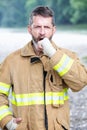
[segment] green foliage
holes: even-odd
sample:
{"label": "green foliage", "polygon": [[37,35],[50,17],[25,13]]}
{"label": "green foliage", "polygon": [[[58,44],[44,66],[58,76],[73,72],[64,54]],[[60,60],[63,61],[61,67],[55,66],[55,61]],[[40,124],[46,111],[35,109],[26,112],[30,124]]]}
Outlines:
{"label": "green foliage", "polygon": [[0,20],[1,22],[1,26],[6,26],[11,27],[15,26],[13,27],[18,26],[22,26],[27,23],[26,22],[25,20],[26,18],[25,13],[26,15],[26,10],[24,6],[25,5],[25,1],[23,0],[11,0],[9,3],[9,0],[2,0],[4,1],[0,2],[0,6],[2,9],[0,12],[1,12],[1,16]]}
{"label": "green foliage", "polygon": [[71,18],[71,22],[74,24],[83,23],[87,23],[87,0],[82,0],[84,1],[80,0],[70,0],[71,4],[72,7],[74,11]]}
{"label": "green foliage", "polygon": [[[26,8],[27,12],[26,10],[27,18],[27,22],[29,19],[29,17],[31,12],[35,7],[40,6],[44,6],[42,5],[46,6],[46,3],[50,3],[48,1],[44,0],[33,0],[29,1],[31,0],[26,0],[26,5],[25,3]],[[50,1],[51,0],[49,0],[49,1]]]}
{"label": "green foliage", "polygon": [[69,0],[64,1],[66,0],[54,0],[56,1],[52,1],[52,5],[51,5],[54,11],[55,13],[56,11],[55,15],[56,19],[56,23],[59,24],[69,24],[70,23],[70,19],[72,11],[71,6],[69,2]]}
{"label": "green foliage", "polygon": [[56,23],[57,25],[62,24],[78,24],[87,23],[87,0],[3,0],[1,1],[0,2],[0,26],[3,27],[22,27],[27,25],[28,23],[29,16],[33,8],[35,8],[37,6],[43,5],[51,7],[54,11],[55,13]]}

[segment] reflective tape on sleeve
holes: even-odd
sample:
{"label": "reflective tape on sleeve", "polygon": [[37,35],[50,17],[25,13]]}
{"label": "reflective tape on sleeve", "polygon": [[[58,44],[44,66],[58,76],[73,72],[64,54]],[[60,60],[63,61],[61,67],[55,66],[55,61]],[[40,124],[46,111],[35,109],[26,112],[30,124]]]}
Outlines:
{"label": "reflective tape on sleeve", "polygon": [[74,60],[70,58],[70,57],[65,54],[64,54],[59,63],[52,68],[57,71],[60,76],[62,76],[68,72],[72,65]]}
{"label": "reflective tape on sleeve", "polygon": [[9,93],[10,87],[10,85],[0,82],[0,93],[2,93],[6,95],[10,94]]}
{"label": "reflective tape on sleeve", "polygon": [[10,115],[12,115],[12,113],[9,109],[9,107],[4,105],[5,106],[0,107],[0,120],[2,120],[5,116]]}

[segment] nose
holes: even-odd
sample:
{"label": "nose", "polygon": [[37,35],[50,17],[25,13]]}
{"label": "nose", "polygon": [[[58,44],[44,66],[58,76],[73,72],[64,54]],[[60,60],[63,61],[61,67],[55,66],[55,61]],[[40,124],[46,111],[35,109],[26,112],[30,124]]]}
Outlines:
{"label": "nose", "polygon": [[43,27],[41,27],[40,32],[41,35],[45,35],[45,28]]}

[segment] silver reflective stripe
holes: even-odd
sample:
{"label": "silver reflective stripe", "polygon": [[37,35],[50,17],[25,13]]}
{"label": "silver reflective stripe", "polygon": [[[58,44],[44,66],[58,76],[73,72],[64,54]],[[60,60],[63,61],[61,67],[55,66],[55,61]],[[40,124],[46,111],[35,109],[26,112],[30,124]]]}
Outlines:
{"label": "silver reflective stripe", "polygon": [[60,76],[62,76],[67,73],[70,69],[74,61],[74,60],[65,54],[64,54],[61,59],[53,68],[53,69],[57,71]]}
{"label": "silver reflective stripe", "polygon": [[9,107],[4,105],[5,106],[0,107],[0,120],[2,120],[5,116],[9,115],[13,115],[12,114],[9,108]]}
{"label": "silver reflective stripe", "polygon": [[2,93],[6,95],[10,94],[9,93],[10,87],[10,85],[0,82],[0,93]]}
{"label": "silver reflective stripe", "polygon": [[[17,106],[32,105],[38,104],[36,105],[44,104],[44,93],[43,92],[41,93],[36,93],[22,94],[16,94],[12,93],[12,101],[11,99],[12,104],[16,105]],[[66,99],[67,101],[69,97],[68,96],[67,89],[63,89],[63,91],[61,92],[46,92],[46,104],[64,104],[64,102]]]}

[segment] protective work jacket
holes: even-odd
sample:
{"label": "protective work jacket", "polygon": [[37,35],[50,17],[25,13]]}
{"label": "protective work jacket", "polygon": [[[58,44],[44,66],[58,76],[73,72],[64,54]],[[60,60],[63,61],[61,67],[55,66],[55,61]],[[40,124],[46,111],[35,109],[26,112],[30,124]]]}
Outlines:
{"label": "protective work jacket", "polygon": [[[85,68],[80,62],[75,53],[65,49],[57,47],[54,43],[52,43],[56,50],[56,53],[50,58],[43,54],[40,56],[35,55],[32,44],[32,42],[30,42],[23,48],[18,50],[7,57],[1,66],[0,75],[0,126],[3,130],[7,130],[6,129],[5,125],[13,118],[11,117],[21,117],[22,119],[21,123],[19,123],[16,129],[17,130],[69,130],[69,115],[68,92],[68,88],[70,88],[74,91],[78,91],[82,89],[87,83],[87,73]],[[9,106],[9,102],[8,99],[9,93],[11,88],[12,88],[12,92],[9,99],[10,99],[11,105],[12,105],[10,110]]]}

